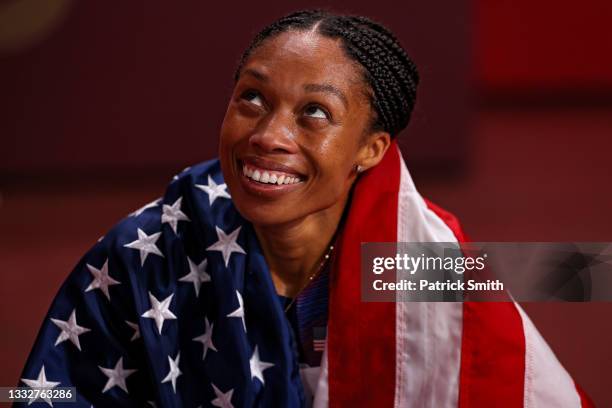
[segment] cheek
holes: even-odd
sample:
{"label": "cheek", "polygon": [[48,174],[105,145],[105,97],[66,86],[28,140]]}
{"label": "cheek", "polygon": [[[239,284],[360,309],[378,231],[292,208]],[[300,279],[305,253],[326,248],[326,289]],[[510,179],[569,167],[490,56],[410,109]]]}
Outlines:
{"label": "cheek", "polygon": [[228,156],[238,145],[246,140],[251,129],[251,125],[237,115],[233,114],[231,110],[229,110],[225,117],[220,130],[219,149],[219,154],[222,160]]}
{"label": "cheek", "polygon": [[226,116],[220,130],[219,143],[219,157],[222,171],[227,182],[231,185],[232,181],[233,153],[240,141],[240,135],[241,133],[238,126],[232,118]]}
{"label": "cheek", "polygon": [[350,153],[350,149],[345,146],[335,154],[324,155],[319,161],[320,181],[320,189],[324,191],[332,199],[337,199],[346,193],[350,187],[350,177],[351,165],[353,157]]}
{"label": "cheek", "polygon": [[225,117],[221,127],[220,136],[220,144],[225,145],[230,144],[234,142],[239,138],[240,133],[240,121],[238,120],[236,115],[232,114],[232,110],[229,110]]}

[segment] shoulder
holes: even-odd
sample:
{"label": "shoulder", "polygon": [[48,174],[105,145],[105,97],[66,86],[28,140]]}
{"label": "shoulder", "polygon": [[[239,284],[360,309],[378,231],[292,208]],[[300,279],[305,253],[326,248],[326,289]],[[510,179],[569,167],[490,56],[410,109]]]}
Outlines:
{"label": "shoulder", "polygon": [[[149,291],[168,289],[195,265],[200,265],[206,257],[205,249],[216,239],[215,223],[218,218],[228,217],[227,212],[233,205],[226,191],[218,160],[214,159],[194,165],[185,169],[170,180],[163,194],[129,213],[118,222],[83,255],[65,281],[62,287],[77,297],[104,297],[123,301],[127,304],[134,300],[134,296],[146,297]],[[211,209],[211,196],[216,194],[214,215]],[[165,284],[160,287],[160,278]],[[106,284],[113,281],[118,284]]]}
{"label": "shoulder", "polygon": [[142,271],[153,269],[158,271],[180,256],[185,258],[201,244],[202,231],[208,232],[214,220],[209,220],[211,201],[218,207],[232,206],[221,172],[218,158],[187,167],[170,180],[163,194],[128,214],[111,228],[85,255],[78,264],[76,269],[87,271],[86,265],[107,265],[108,269],[127,280],[129,276],[138,273],[143,276]]}

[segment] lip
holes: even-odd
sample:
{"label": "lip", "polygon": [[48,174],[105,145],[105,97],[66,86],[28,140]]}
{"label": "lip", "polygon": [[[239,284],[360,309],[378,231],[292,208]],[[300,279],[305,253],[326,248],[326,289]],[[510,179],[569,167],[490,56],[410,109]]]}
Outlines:
{"label": "lip", "polygon": [[243,174],[242,169],[243,164],[247,164],[269,170],[287,173],[305,179],[300,173],[291,167],[283,165],[254,156],[248,156],[237,161],[237,171],[240,182],[245,191],[254,195],[264,198],[275,199],[302,187],[304,184],[304,180],[298,183],[292,184],[266,184],[255,181]]}
{"label": "lip", "polygon": [[241,169],[243,164],[250,164],[254,167],[258,167],[267,170],[282,172],[305,179],[305,175],[296,170],[295,168],[268,160],[262,158],[257,156],[246,156],[239,159],[238,160],[239,169]]}

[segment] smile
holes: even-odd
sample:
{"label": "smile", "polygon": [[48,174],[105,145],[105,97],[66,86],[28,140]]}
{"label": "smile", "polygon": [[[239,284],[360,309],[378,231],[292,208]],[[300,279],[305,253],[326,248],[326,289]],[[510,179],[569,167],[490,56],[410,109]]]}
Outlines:
{"label": "smile", "polygon": [[237,163],[240,175],[239,179],[242,186],[247,192],[261,198],[272,199],[277,199],[289,193],[304,187],[308,178],[293,167],[276,162],[268,160],[255,156],[248,156],[239,159]]}
{"label": "smile", "polygon": [[298,176],[292,175],[287,173],[270,170],[257,167],[251,165],[243,164],[242,169],[243,175],[250,179],[260,183],[265,184],[287,185],[300,183],[303,180]]}

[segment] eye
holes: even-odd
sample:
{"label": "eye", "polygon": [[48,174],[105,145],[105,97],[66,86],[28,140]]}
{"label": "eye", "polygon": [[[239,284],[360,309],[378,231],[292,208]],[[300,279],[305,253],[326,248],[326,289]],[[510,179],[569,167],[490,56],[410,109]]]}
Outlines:
{"label": "eye", "polygon": [[241,96],[241,98],[257,106],[262,107],[264,106],[262,97],[261,96],[257,91],[251,90],[246,90]]}
{"label": "eye", "polygon": [[330,116],[326,110],[317,105],[308,105],[304,111],[305,115],[313,118],[324,119],[329,119]]}

